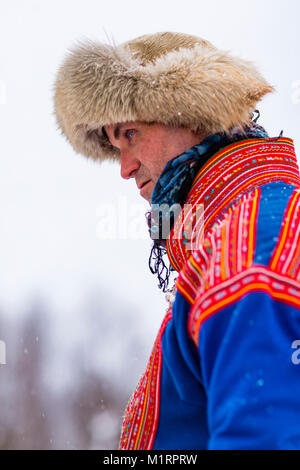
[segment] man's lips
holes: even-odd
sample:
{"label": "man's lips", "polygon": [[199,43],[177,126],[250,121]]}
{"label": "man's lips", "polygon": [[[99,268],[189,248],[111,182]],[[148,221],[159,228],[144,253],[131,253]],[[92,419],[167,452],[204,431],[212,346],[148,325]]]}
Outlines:
{"label": "man's lips", "polygon": [[138,189],[142,189],[147,183],[151,181],[152,180],[148,180],[139,184],[138,185]]}

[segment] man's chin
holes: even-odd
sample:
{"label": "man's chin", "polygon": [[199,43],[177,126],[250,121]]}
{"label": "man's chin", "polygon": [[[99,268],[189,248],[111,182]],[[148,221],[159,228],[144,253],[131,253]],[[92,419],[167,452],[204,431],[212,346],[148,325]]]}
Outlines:
{"label": "man's chin", "polygon": [[149,202],[150,205],[151,199],[151,198],[153,190],[153,186],[152,182],[149,182],[149,183],[145,185],[145,187],[140,190],[140,196]]}

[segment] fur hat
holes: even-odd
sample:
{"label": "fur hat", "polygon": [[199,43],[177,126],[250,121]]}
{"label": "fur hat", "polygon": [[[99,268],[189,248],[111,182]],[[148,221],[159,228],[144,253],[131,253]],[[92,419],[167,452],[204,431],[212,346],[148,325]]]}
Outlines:
{"label": "fur hat", "polygon": [[226,51],[219,50],[206,40],[182,33],[164,32],[139,37],[118,46],[107,45],[86,40],[81,42],[69,51],[58,71],[54,86],[54,110],[58,127],[67,138],[76,152],[99,161],[106,159],[119,160],[119,150],[112,146],[101,128],[106,125],[132,121],[155,122],[171,126],[196,129],[209,135],[213,133],[227,131],[236,126],[244,126],[249,123],[257,102],[266,94],[275,90],[256,69],[253,63],[231,55]]}

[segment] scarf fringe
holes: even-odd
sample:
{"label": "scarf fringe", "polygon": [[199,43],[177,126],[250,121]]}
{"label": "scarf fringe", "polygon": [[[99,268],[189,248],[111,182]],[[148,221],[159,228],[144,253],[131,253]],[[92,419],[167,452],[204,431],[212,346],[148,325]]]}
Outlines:
{"label": "scarf fringe", "polygon": [[152,274],[157,274],[159,282],[158,287],[163,290],[164,294],[167,291],[171,269],[171,265],[169,263],[169,267],[167,267],[162,256],[167,253],[166,249],[162,248],[155,240],[151,250],[149,261],[149,267]]}

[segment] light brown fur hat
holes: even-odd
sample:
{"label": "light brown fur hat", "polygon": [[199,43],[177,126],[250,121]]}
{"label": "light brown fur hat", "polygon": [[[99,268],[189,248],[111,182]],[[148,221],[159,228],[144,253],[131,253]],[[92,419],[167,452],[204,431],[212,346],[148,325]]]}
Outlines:
{"label": "light brown fur hat", "polygon": [[218,132],[227,131],[237,126],[243,127],[249,123],[257,102],[266,94],[275,90],[256,69],[253,63],[231,55],[226,51],[219,50],[206,40],[182,33],[163,32],[139,37],[118,46],[107,45],[86,40],[82,41],[69,52],[58,71],[54,86],[54,112],[58,127],[67,138],[76,152],[99,161],[106,159],[119,160],[119,150],[112,146],[102,130],[103,125],[120,123],[130,121],[156,122],[170,126],[196,129],[207,135]]}

